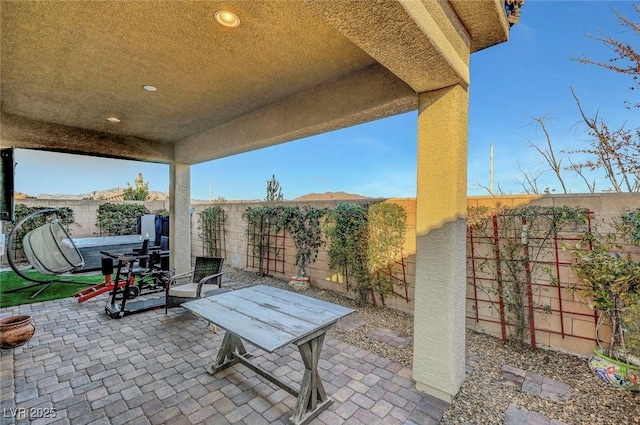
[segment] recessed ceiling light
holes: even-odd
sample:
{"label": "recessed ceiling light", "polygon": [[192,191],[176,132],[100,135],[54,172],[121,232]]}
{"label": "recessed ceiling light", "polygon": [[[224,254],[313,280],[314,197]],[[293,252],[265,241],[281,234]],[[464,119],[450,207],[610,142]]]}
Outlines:
{"label": "recessed ceiling light", "polygon": [[147,91],[150,92],[156,92],[157,90],[157,88],[155,86],[151,85],[143,85],[142,88]]}
{"label": "recessed ceiling light", "polygon": [[119,118],[115,117],[107,117],[107,120],[113,123],[118,123],[122,121]]}
{"label": "recessed ceiling light", "polygon": [[226,27],[234,28],[240,26],[240,21],[237,15],[229,11],[219,10],[214,13],[214,19],[220,24]]}

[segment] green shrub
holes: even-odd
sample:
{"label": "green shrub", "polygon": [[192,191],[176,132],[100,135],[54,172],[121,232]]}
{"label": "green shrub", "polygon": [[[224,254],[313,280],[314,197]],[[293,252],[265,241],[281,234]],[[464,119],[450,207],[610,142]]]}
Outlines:
{"label": "green shrub", "polygon": [[125,235],[137,234],[137,217],[150,213],[145,205],[137,204],[124,204],[106,203],[99,206],[97,210],[97,219],[100,229],[100,233],[108,236]]}

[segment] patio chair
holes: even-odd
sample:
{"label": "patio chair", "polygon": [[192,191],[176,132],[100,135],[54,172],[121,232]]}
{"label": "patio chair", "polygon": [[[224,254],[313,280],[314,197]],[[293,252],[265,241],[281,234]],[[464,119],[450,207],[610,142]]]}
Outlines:
{"label": "patio chair", "polygon": [[230,290],[222,287],[222,266],[225,259],[218,257],[196,257],[195,265],[192,271],[176,275],[171,278],[166,288],[166,304],[165,313],[168,312],[168,308],[180,306],[182,303],[196,299],[202,296],[208,296],[229,291]]}

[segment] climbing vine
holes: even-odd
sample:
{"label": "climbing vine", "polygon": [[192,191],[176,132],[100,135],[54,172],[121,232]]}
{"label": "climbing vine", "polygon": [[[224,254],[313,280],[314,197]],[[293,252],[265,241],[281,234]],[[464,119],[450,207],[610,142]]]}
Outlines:
{"label": "climbing vine", "polygon": [[321,220],[326,216],[329,210],[326,208],[317,208],[310,206],[305,206],[301,208],[298,206],[285,206],[281,211],[279,226],[284,227],[293,239],[296,250],[296,256],[295,265],[298,269],[298,277],[307,277],[307,266],[316,260],[320,249],[323,245]]}
{"label": "climbing vine", "polygon": [[381,297],[384,302],[384,296],[393,293],[394,277],[394,271],[396,264],[396,260],[401,254],[406,232],[407,222],[407,215],[405,209],[400,205],[392,203],[380,203],[369,206],[368,213],[369,233],[368,256],[368,264],[372,287]]}
{"label": "climbing vine", "polygon": [[219,206],[212,206],[205,209],[199,213],[198,237],[203,243],[203,254],[209,256],[223,256],[225,240],[225,234],[226,212]]}
{"label": "climbing vine", "polygon": [[400,255],[406,231],[406,212],[402,206],[390,203],[383,203],[370,205],[339,203],[329,215],[326,231],[329,242],[328,255],[330,268],[341,274],[348,289],[352,289],[356,293],[357,303],[364,305],[371,299],[375,303],[374,293],[380,294],[384,303],[384,296],[393,293],[394,278],[392,269],[396,258]]}
{"label": "climbing vine", "polygon": [[534,281],[545,282],[551,286],[558,286],[558,279],[548,265],[548,261],[554,250],[558,233],[564,231],[574,232],[580,226],[584,226],[587,221],[587,209],[568,207],[523,206],[515,208],[503,208],[495,211],[482,207],[468,209],[468,235],[476,251],[471,257],[473,272],[467,274],[471,284],[488,295],[493,300],[497,300],[492,305],[508,326],[510,333],[507,337],[518,344],[524,344],[532,323],[534,311],[551,312],[551,306],[540,301],[541,297],[532,284]]}
{"label": "climbing vine", "polygon": [[308,206],[303,207],[286,205],[277,205],[274,206],[249,207],[242,216],[247,219],[247,229],[248,243],[254,255],[258,260],[258,270],[263,275],[267,273],[266,267],[270,259],[280,259],[284,246],[284,236],[281,232],[285,231],[292,237],[296,250],[295,265],[298,269],[298,277],[307,277],[306,267],[315,261],[323,244],[321,219],[328,213],[328,209]]}
{"label": "climbing vine", "polygon": [[[362,305],[366,304],[369,296],[370,287],[370,275],[368,271],[367,261],[368,239],[367,205],[358,204],[338,203],[328,217],[326,232],[329,243],[328,251],[329,263],[329,268],[338,272],[342,275],[347,288],[355,291],[358,303]],[[351,284],[355,281],[355,287]]]}
{"label": "climbing vine", "polygon": [[627,209],[617,217],[614,220],[614,225],[624,239],[631,244],[636,246],[640,246],[640,207],[635,209]]}
{"label": "climbing vine", "polygon": [[[596,338],[598,345],[608,356],[620,361],[640,366],[640,250],[636,247],[640,246],[640,208],[633,210],[625,210],[611,221],[618,233],[600,233],[597,225],[582,235],[581,239],[570,247],[575,261],[570,267],[580,281],[569,285],[568,289],[586,299],[590,307],[599,313],[596,325]],[[620,243],[619,236],[630,245]]]}
{"label": "climbing vine", "polygon": [[283,229],[281,218],[285,207],[281,205],[275,206],[248,207],[242,215],[247,221],[247,232],[248,249],[253,255],[252,259],[257,259],[258,265],[250,264],[258,269],[259,274],[263,276],[268,275],[269,272],[270,260],[282,259],[282,252],[284,248],[284,236],[278,236]]}

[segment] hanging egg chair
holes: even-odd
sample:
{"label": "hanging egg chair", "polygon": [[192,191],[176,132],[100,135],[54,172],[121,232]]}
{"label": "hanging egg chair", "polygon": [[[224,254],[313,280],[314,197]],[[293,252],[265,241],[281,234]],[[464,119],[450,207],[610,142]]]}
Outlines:
{"label": "hanging egg chair", "polygon": [[[60,221],[55,216],[52,220],[28,232],[23,239],[23,250],[30,265],[39,272],[46,275],[57,275],[70,272],[80,268],[84,265],[84,260],[80,252]],[[17,267],[14,257],[14,242],[18,231],[26,222],[41,214],[56,214],[58,209],[44,209],[29,214],[15,225],[8,238],[7,249],[7,259],[12,270],[22,278],[35,284],[6,291],[7,293],[15,292],[41,285],[47,285],[35,293],[31,298],[34,298],[54,282],[73,283],[87,285],[83,282],[71,281],[54,278],[46,280],[27,275]]]}
{"label": "hanging egg chair", "polygon": [[27,233],[23,239],[23,250],[28,260],[36,270],[44,274],[53,275],[70,272],[83,266],[84,262],[83,257],[67,233],[60,221],[57,218],[52,221],[41,226]]}

